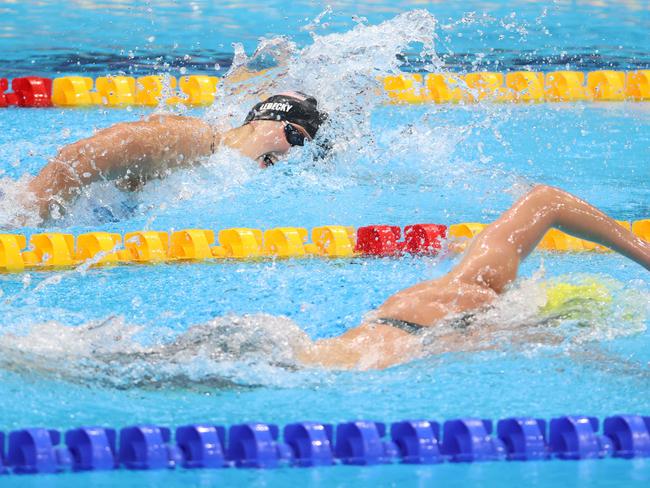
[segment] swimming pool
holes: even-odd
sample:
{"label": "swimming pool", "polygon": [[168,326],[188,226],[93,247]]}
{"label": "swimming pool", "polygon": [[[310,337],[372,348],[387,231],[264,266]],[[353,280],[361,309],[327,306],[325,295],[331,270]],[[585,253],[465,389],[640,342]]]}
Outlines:
{"label": "swimming pool", "polygon": [[[648,279],[642,268],[611,254],[534,254],[523,267],[521,285],[511,293],[499,319],[510,323],[535,314],[540,282],[599,280],[615,295],[613,305],[583,328],[568,320],[553,328],[567,338],[561,345],[508,346],[504,336],[495,351],[432,357],[380,372],[287,371],[267,362],[256,328],[270,323],[280,344],[296,338],[289,319],[313,337],[331,336],[359,323],[362,315],[398,289],[449,271],[454,259],[428,258],[269,261],[261,263],[171,264],[1,276],[4,354],[0,388],[4,431],[36,424],[61,429],[90,424],[124,426],[144,421],[173,426],[204,421],[229,425],[252,419],[283,424],[302,419],[336,422],[357,418],[379,419],[534,416],[548,418],[570,412],[604,416],[649,411]],[[379,68],[396,68],[396,51],[430,27],[430,17],[417,13],[374,30],[362,27],[349,36],[348,4],[333,5],[332,26],[349,54],[383,36],[385,49],[346,59],[331,49],[317,68],[301,65],[306,87],[326,98],[340,115],[340,143],[333,161],[317,166],[301,151],[271,170],[261,171],[231,152],[216,154],[206,167],[177,173],[129,197],[106,185],[97,185],[63,220],[49,223],[46,229],[75,233],[94,230],[123,232],[145,228],[160,229],[298,226],[439,223],[493,220],[530,182],[552,183],[584,197],[618,219],[641,219],[650,216],[649,113],[647,104],[577,104],[434,106],[401,107],[379,105],[368,83]],[[477,19],[445,6],[430,7],[443,24],[435,31],[451,38],[435,47],[435,53],[480,53],[443,59],[455,69],[476,69],[498,60],[500,71],[516,66],[516,52],[531,52],[530,66],[549,70],[557,53],[601,52],[596,67],[648,68],[647,7],[633,2],[625,7],[560,4],[548,9],[534,3],[506,7],[476,2]],[[24,478],[10,482],[66,484],[82,479],[94,484],[183,484],[234,483],[393,484],[414,479],[445,484],[527,482],[541,486],[563,483],[644,485],[650,475],[647,460],[592,462],[503,463],[429,467],[393,466],[307,470],[140,473],[123,472]],[[80,26],[71,52],[114,52],[110,33],[94,39],[86,33],[105,19],[115,19],[116,31],[129,33],[120,48],[145,45],[144,62],[132,62],[146,73],[161,52],[194,50],[211,60],[213,53],[198,44],[202,27],[221,36],[213,45],[242,40],[250,52],[257,35],[290,33],[320,12],[319,6],[300,4],[283,25],[276,10],[264,11],[271,24],[245,25],[243,12],[231,8],[233,31],[217,29],[207,15],[194,17],[179,36],[182,7],[153,4],[122,13],[78,8],[50,27],[49,36]],[[0,157],[4,164],[0,218],[5,229],[17,220],[12,196],[21,188],[14,181],[26,172],[34,174],[59,145],[91,134],[93,129],[150,113],[136,108],[127,110],[10,110],[1,112]],[[131,351],[139,345],[167,340],[191,327],[224,316],[238,318],[251,352],[243,357],[178,356],[153,365],[138,360],[125,367],[82,368],[90,350]],[[10,40],[20,74],[27,74],[26,59],[36,59],[39,44],[16,25]],[[84,64],[63,67],[53,48],[42,57],[53,63],[28,74],[86,73]],[[373,24],[396,15],[393,10],[362,4],[356,12]],[[5,332],[28,334],[17,349],[33,354],[8,355],[17,348]],[[115,68],[106,59],[90,70],[106,73]],[[114,317],[103,328],[85,333],[74,332]],[[296,30],[295,42],[310,44],[307,32]],[[28,10],[41,19],[53,5]],[[508,48],[490,52],[503,33]],[[233,104],[226,106],[239,117],[247,107]],[[132,386],[153,379],[158,383],[153,389]],[[515,11],[515,28],[501,22]],[[572,68],[585,68],[577,58],[567,59]],[[217,106],[210,116],[223,116],[226,110]],[[530,33],[516,32],[521,21]],[[23,230],[29,234],[43,229],[32,226]],[[272,320],[255,313],[286,317]],[[627,29],[612,30],[608,25],[625,25]],[[228,46],[218,50],[227,59]],[[78,354],[82,361],[65,362]],[[579,7],[591,13],[585,20]],[[329,80],[317,78],[329,70]],[[496,20],[481,16],[487,10]]]}

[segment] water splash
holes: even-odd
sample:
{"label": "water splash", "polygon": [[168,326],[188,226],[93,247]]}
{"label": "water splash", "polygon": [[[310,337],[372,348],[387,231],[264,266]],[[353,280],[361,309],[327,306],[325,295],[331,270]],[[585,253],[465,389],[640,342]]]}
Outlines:
{"label": "water splash", "polygon": [[[285,318],[260,314],[248,316],[219,318],[192,328],[169,342],[160,342],[172,335],[170,330],[158,330],[153,334],[143,327],[126,324],[122,318],[112,317],[100,322],[92,322],[74,328],[52,322],[37,324],[26,329],[17,328],[0,336],[0,368],[28,375],[35,374],[72,382],[102,385],[117,388],[153,388],[168,387],[189,388],[203,386],[218,388],[235,386],[286,385],[303,379],[300,375],[290,376],[289,371],[296,368],[295,352],[308,341],[306,334],[294,323]],[[152,341],[154,334],[157,342],[147,346],[142,344]]]}
{"label": "water splash", "polygon": [[[320,132],[328,134],[328,139],[333,142],[335,152],[357,153],[360,148],[365,148],[372,133],[370,126],[370,115],[373,109],[383,102],[383,98],[376,95],[381,91],[380,76],[399,72],[401,62],[398,57],[413,44],[422,44],[421,56],[432,59],[429,69],[442,67],[434,50],[436,18],[426,10],[413,10],[376,25],[359,24],[347,32],[319,36],[312,30],[313,43],[300,50],[286,37],[262,39],[253,55],[247,57],[240,45],[236,45],[233,64],[218,94],[216,102],[206,114],[207,119],[224,128],[240,124],[252,103],[273,93],[296,89],[315,96],[319,101],[319,106],[332,116]],[[254,71],[260,67],[265,68],[261,73]],[[317,18],[314,22],[319,23],[321,19]],[[271,68],[267,68],[270,59]]]}
{"label": "water splash", "polygon": [[251,179],[260,173],[255,163],[233,150],[223,147],[210,156],[202,159],[198,165],[189,170],[172,172],[163,179],[158,179],[148,182],[139,192],[122,192],[111,182],[98,182],[91,185],[67,208],[65,213],[57,223],[62,227],[84,225],[90,226],[110,222],[118,222],[143,216],[149,216],[148,222],[149,228],[160,214],[168,214],[176,209],[181,209],[190,204],[194,209],[203,208],[208,209],[217,202],[231,197]]}
{"label": "water splash", "polygon": [[321,36],[313,35],[314,43],[307,46],[287,69],[286,78],[282,80],[282,88],[298,87],[304,91],[317,95],[322,102],[324,109],[339,114],[359,115],[363,116],[368,114],[368,109],[377,105],[376,89],[380,87],[378,77],[400,71],[401,62],[398,57],[413,44],[422,44],[421,57],[430,56],[432,60],[431,70],[442,67],[442,62],[435,56],[436,20],[432,14],[424,10],[413,10],[376,25],[359,24],[345,33]]}
{"label": "water splash", "polygon": [[[267,176],[252,162],[224,148],[194,167],[168,175],[164,181],[153,180],[136,193],[126,193],[110,182],[98,182],[84,189],[81,196],[52,222],[58,227],[87,226],[145,218],[151,223],[160,217],[171,219],[182,214],[184,209],[209,208],[226,198],[244,193],[253,179],[264,196],[301,189],[342,191],[355,186],[371,184],[378,179],[376,169],[382,169],[381,181],[398,185],[415,183],[421,192],[440,183],[449,189],[478,187],[486,180],[499,181],[498,188],[486,190],[488,194],[498,193],[519,180],[521,176],[503,169],[490,158],[469,162],[455,157],[454,153],[476,137],[476,130],[492,130],[498,139],[498,125],[509,118],[508,110],[497,109],[474,113],[469,123],[463,125],[439,122],[447,108],[428,106],[417,120],[405,123],[399,113],[387,113],[396,128],[388,130],[372,128],[370,123],[371,115],[382,104],[380,75],[398,72],[401,64],[400,55],[418,45],[420,56],[431,60],[430,68],[442,69],[441,63],[435,54],[436,18],[425,10],[413,10],[376,25],[367,25],[361,22],[348,32],[322,35],[312,32],[313,44],[301,49],[285,37],[262,38],[254,53],[248,57],[240,46],[235,46],[235,58],[227,76],[218,91],[216,103],[206,111],[203,118],[223,130],[239,125],[252,104],[274,92],[295,89],[314,94],[331,117],[319,135],[326,135],[332,150],[326,160],[316,158],[317,149],[312,145],[294,150]],[[18,213],[6,199],[7,215],[0,214],[0,226],[17,227],[28,218],[31,225],[40,224],[40,219],[31,208]]]}
{"label": "water splash", "polygon": [[42,221],[38,213],[36,202],[28,188],[30,177],[25,175],[17,180],[6,177],[0,178],[0,228],[12,229],[16,228],[39,225]]}

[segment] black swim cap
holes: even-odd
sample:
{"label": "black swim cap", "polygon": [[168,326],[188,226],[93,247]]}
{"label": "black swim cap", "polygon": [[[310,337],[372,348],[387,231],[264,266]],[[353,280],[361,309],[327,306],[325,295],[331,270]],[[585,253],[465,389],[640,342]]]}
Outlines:
{"label": "black swim cap", "polygon": [[288,95],[274,95],[254,106],[248,114],[244,122],[245,124],[255,120],[265,120],[284,121],[297,124],[303,127],[313,140],[320,126],[327,118],[327,114],[318,110],[317,105],[317,101],[314,97],[303,94],[300,92],[295,92],[306,97],[304,100],[299,99]]}

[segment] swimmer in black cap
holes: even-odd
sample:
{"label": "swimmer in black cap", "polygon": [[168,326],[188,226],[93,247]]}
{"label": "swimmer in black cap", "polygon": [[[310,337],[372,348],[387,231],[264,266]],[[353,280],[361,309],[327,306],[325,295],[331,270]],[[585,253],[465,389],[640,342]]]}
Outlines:
{"label": "swimmer in black cap", "polygon": [[[299,92],[291,92],[285,94],[275,95],[254,106],[245,119],[245,125],[255,121],[276,121],[284,122],[283,128],[286,141],[291,146],[304,146],[305,136],[313,140],[320,126],[327,118],[326,114],[318,111],[316,99]],[[264,154],[259,158],[264,166],[269,166],[275,163],[274,157],[278,156],[271,151]]]}
{"label": "swimmer in black cap", "polygon": [[201,118],[165,115],[154,115],[141,121],[121,123],[99,131],[91,137],[63,147],[28,185],[38,204],[40,216],[47,219],[54,208],[62,209],[82,192],[83,188],[96,181],[114,180],[120,188],[133,191],[139,189],[148,181],[166,176],[175,169],[196,164],[199,159],[210,155],[222,146],[229,147],[254,160],[263,168],[273,165],[294,146],[301,146],[314,139],[320,127],[327,117],[318,107],[317,99],[300,92],[285,92],[273,96],[255,105],[246,118],[242,126],[220,133]]}

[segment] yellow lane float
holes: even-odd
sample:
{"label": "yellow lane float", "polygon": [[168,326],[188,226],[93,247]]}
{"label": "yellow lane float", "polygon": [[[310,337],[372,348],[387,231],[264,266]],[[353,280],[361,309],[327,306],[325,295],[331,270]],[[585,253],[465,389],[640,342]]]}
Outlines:
{"label": "yellow lane float", "polygon": [[608,101],[620,101],[624,100],[626,96],[625,91],[625,73],[620,71],[605,70],[601,71],[596,71],[588,73],[587,80],[587,88],[588,94],[593,100]]}
{"label": "yellow lane float", "polygon": [[218,234],[218,239],[220,246],[215,246],[212,250],[214,257],[220,257],[243,258],[256,258],[262,256],[262,246],[263,236],[262,231],[258,229],[242,228],[220,230]]}
{"label": "yellow lane float", "polygon": [[135,105],[136,101],[135,92],[136,94],[136,81],[133,77],[121,76],[97,77],[96,84],[96,89],[100,96],[103,104],[110,107],[119,107]]}
{"label": "yellow lane float", "polygon": [[626,84],[626,97],[631,100],[638,101],[646,101],[650,100],[650,70],[638,70],[640,71],[629,72],[627,73]]}
{"label": "yellow lane float", "polygon": [[422,86],[423,78],[421,74],[402,74],[394,76],[387,76],[383,78],[383,86],[386,93],[391,102],[396,103],[423,103],[425,99]]}
{"label": "yellow lane float", "polygon": [[650,219],[646,219],[642,220],[639,220],[632,223],[632,232],[639,237],[645,240],[650,242]]}
{"label": "yellow lane float", "polygon": [[75,107],[96,105],[101,102],[101,96],[98,92],[93,92],[93,81],[91,77],[67,76],[69,77],[54,78],[52,88],[52,103],[54,106],[67,107]]}
{"label": "yellow lane float", "polygon": [[152,231],[141,231],[128,233],[124,236],[124,244],[127,251],[129,251],[130,260],[136,262],[161,262],[169,259],[167,252],[169,237],[166,232]]}
{"label": "yellow lane float", "polygon": [[303,228],[285,227],[266,230],[263,235],[264,247],[264,254],[269,256],[286,257],[297,257],[304,256],[306,253],[304,244],[307,242],[307,229]]}
{"label": "yellow lane float", "polygon": [[505,80],[506,88],[506,99],[516,102],[537,102],[544,101],[544,76],[542,73],[530,72],[514,72],[506,74]]}
{"label": "yellow lane float", "polygon": [[187,97],[182,103],[193,106],[205,106],[210,105],[214,102],[219,78],[211,76],[199,75],[194,75],[190,76],[182,76],[179,80],[179,85],[181,92]]}
{"label": "yellow lane float", "polygon": [[312,253],[332,257],[349,257],[354,255],[355,241],[355,230],[353,227],[339,226],[323,226],[312,229],[311,237],[315,247]]}
{"label": "yellow lane float", "polygon": [[4,234],[0,234],[0,270],[14,272],[21,271],[24,269],[25,265],[21,250],[26,247],[26,239],[24,235]]}
{"label": "yellow lane float", "polygon": [[502,73],[486,72],[479,72],[477,73],[470,73],[465,76],[465,80],[467,85],[467,93],[469,101],[480,101],[484,100],[497,101],[503,100],[504,92],[504,77]]}
{"label": "yellow lane float", "polygon": [[202,260],[209,259],[214,257],[211,246],[214,243],[215,237],[213,230],[199,229],[187,229],[174,232],[171,235],[171,240],[169,248],[169,256],[174,259],[191,260]]}
{"label": "yellow lane float", "polygon": [[437,74],[433,73],[427,75],[425,81],[425,96],[427,100],[437,103],[457,102],[464,101],[466,84],[464,80],[461,76],[449,73]]}
{"label": "yellow lane float", "polygon": [[119,248],[122,243],[122,238],[118,233],[98,232],[92,232],[90,233],[82,234],[77,237],[77,243],[75,255],[76,260],[81,262],[91,260],[96,260],[96,264],[114,264],[125,260],[124,249],[121,256]]}

